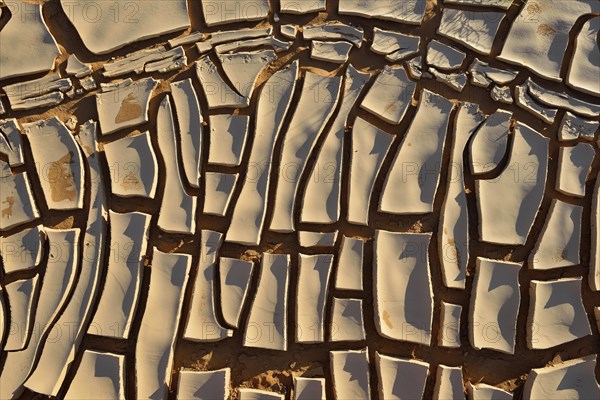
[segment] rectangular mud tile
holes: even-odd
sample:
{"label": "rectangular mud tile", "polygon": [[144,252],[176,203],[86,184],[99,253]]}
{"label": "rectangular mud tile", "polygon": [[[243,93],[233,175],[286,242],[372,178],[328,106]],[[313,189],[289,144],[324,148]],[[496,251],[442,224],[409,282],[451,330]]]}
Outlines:
{"label": "rectangular mud tile", "polygon": [[191,78],[188,79],[171,83],[171,92],[173,97],[179,128],[180,145],[182,158],[183,170],[187,182],[191,187],[200,188],[201,160],[201,155],[203,131],[203,117],[195,90],[193,86]]}
{"label": "rectangular mud tile", "polygon": [[151,94],[159,82],[150,77],[129,83],[126,81],[121,84],[113,91],[106,93],[100,93],[96,94],[96,103],[101,130],[104,136],[122,129],[140,125],[148,122],[148,111]]}
{"label": "rectangular mud tile", "polygon": [[220,114],[209,116],[210,134],[210,144],[208,160],[209,164],[235,167],[240,165],[249,131],[249,117],[241,115]]}
{"label": "rectangular mud tile", "polygon": [[239,396],[239,400],[284,400],[285,396],[281,394],[269,391],[255,389],[245,388],[239,388],[238,390]]}
{"label": "rectangular mud tile", "polygon": [[332,316],[330,331],[330,342],[353,341],[362,341],[366,339],[366,335],[363,318],[363,301],[360,299],[350,299],[333,297]]}
{"label": "rectangular mud tile", "polygon": [[167,254],[154,249],[152,259],[148,297],[141,323],[135,349],[137,398],[166,398],[171,381],[175,342],[178,329],[181,318],[182,305],[191,265],[191,255],[173,253]]}
{"label": "rectangular mud tile", "polygon": [[87,350],[83,354],[83,355],[74,377],[63,399],[67,400],[125,399],[125,355]]}
{"label": "rectangular mud tile", "polygon": [[173,48],[197,42],[205,39],[207,34],[200,32],[192,32],[188,34],[188,35],[169,40],[168,42],[170,47]]}
{"label": "rectangular mud tile", "polygon": [[330,351],[330,366],[333,382],[334,392],[336,399],[370,400],[371,396],[369,372],[369,363],[368,348],[360,350],[336,351]]}
{"label": "rectangular mud tile", "polygon": [[439,364],[436,371],[436,376],[433,397],[434,400],[443,400],[447,399],[460,400],[465,400],[462,367],[452,367],[440,364]]}
{"label": "rectangular mud tile", "polygon": [[[270,179],[275,142],[282,128],[283,121],[290,107],[292,95],[296,86],[299,71],[297,60],[288,67],[284,68],[275,73],[266,83],[259,96],[256,114],[256,122],[255,135],[250,153],[249,166],[254,166],[246,175],[239,198],[240,200],[236,203],[229,229],[225,241],[249,245],[259,245],[264,223],[267,204],[266,203],[270,185]],[[264,88],[273,88],[268,91]]]}
{"label": "rectangular mud tile", "polygon": [[167,232],[187,234],[194,234],[196,226],[196,215],[197,197],[188,195],[184,188],[179,168],[178,156],[174,120],[169,96],[164,98],[159,107],[157,120],[158,143],[165,165],[166,173],[166,179],[163,198],[158,219],[158,225],[163,231]]}
{"label": "rectangular mud tile", "polygon": [[516,328],[521,296],[520,294],[519,275],[522,265],[519,263],[500,261],[478,257],[477,260],[475,277],[470,301],[469,334],[471,345],[476,349],[490,349],[509,354],[514,354],[516,338]]}
{"label": "rectangular mud tile", "polygon": [[576,21],[581,17],[587,14],[600,12],[600,4],[594,1],[575,0],[566,2],[556,1],[541,4],[536,2],[530,6],[522,7],[518,16],[514,20],[502,48],[501,53],[496,57],[502,61],[523,66],[535,74],[549,80],[561,82],[560,72],[569,41],[569,34]]}
{"label": "rectangular mud tile", "polygon": [[[506,168],[498,177],[491,180],[476,180],[476,193],[479,217],[479,230],[480,240],[491,243],[523,245],[526,241],[541,204],[545,189],[548,166],[549,139],[524,124],[517,122],[514,131],[514,137],[510,156]],[[519,210],[518,214],[513,210]],[[514,178],[519,175],[519,179]]]}
{"label": "rectangular mud tile", "polygon": [[186,54],[183,47],[180,46],[163,53],[163,59],[147,63],[144,67],[144,72],[149,73],[156,72],[160,73],[164,73],[175,70],[183,68],[187,65],[187,59]]}
{"label": "rectangular mud tile", "polygon": [[375,254],[373,274],[374,283],[375,319],[377,330],[383,336],[390,339],[418,343],[429,346],[431,342],[431,333],[433,318],[433,293],[429,263],[428,250],[432,234],[399,233],[377,230],[375,234]]}
{"label": "rectangular mud tile", "polygon": [[220,257],[219,262],[219,269],[221,301],[221,308],[224,321],[230,326],[238,329],[242,310],[246,300],[254,266],[254,262],[224,257]]}
{"label": "rectangular mud tile", "polygon": [[438,233],[438,249],[442,270],[442,278],[445,286],[458,289],[465,289],[466,274],[469,257],[469,227],[468,208],[465,187],[465,164],[463,156],[466,147],[473,134],[481,125],[485,118],[477,104],[469,103],[463,103],[460,107],[453,127],[454,133],[450,163],[450,174],[447,180],[447,189],[440,214]]}
{"label": "rectangular mud tile", "polygon": [[192,299],[188,314],[183,337],[188,340],[200,342],[215,342],[232,336],[233,331],[224,327],[220,324],[216,314],[216,307],[215,302],[220,300],[216,298],[217,260],[222,242],[222,234],[218,232],[207,230],[201,230],[201,242],[198,269],[193,285]]}
{"label": "rectangular mud tile", "polygon": [[592,198],[591,223],[591,257],[589,271],[589,280],[590,288],[595,291],[600,291],[600,179],[597,178]]}
{"label": "rectangular mud tile", "polygon": [[218,216],[225,216],[227,212],[239,175],[240,174],[231,174],[212,172],[205,172],[205,199],[203,213]]}
{"label": "rectangular mud tile", "polygon": [[122,214],[110,211],[109,215],[111,236],[111,248],[113,252],[109,259],[106,278],[93,319],[88,329],[88,333],[96,335],[124,339],[128,339],[132,326],[132,322],[137,310],[144,267],[144,262],[148,241],[151,215],[135,212]]}
{"label": "rectangular mud tile", "polygon": [[4,273],[9,274],[13,272],[33,269],[40,264],[45,252],[45,235],[42,224],[33,228],[24,230],[7,237],[0,237],[0,253],[3,263]]}
{"label": "rectangular mud tile", "polygon": [[338,231],[330,232],[320,232],[298,231],[298,242],[301,247],[334,247],[337,237]]}
{"label": "rectangular mud tile", "polygon": [[[51,267],[46,270],[40,290],[34,322],[35,331],[24,350],[17,352],[9,352],[6,357],[3,371],[0,375],[0,398],[15,398],[20,396],[24,390],[23,384],[31,372],[38,352],[46,339],[45,335],[49,332],[56,318],[62,310],[74,284],[80,259],[79,252],[75,249],[79,241],[80,229],[59,230],[44,228],[48,238],[49,254],[48,260]],[[64,328],[58,326],[56,330]]]}
{"label": "rectangular mud tile", "polygon": [[293,42],[285,42],[271,36],[268,37],[237,41],[219,45],[215,47],[215,51],[219,54],[222,54],[263,47],[271,47],[276,52],[287,51],[291,46]]}
{"label": "rectangular mud tile", "polygon": [[386,356],[376,352],[376,364],[378,375],[379,391],[379,398],[384,399],[422,399],[424,392],[427,378],[429,371],[429,364],[422,361]]}
{"label": "rectangular mud tile", "polygon": [[131,197],[138,196],[152,199],[155,195],[158,183],[158,166],[156,156],[150,138],[150,133],[147,131],[137,135],[124,137],[113,142],[104,144],[104,150],[110,174],[112,193],[118,196],[125,197]]}
{"label": "rectangular mud tile", "polygon": [[337,262],[335,288],[343,290],[354,290],[363,291],[363,259],[365,240],[358,238],[343,236]]}
{"label": "rectangular mud tile", "polygon": [[35,162],[37,171],[46,201],[50,210],[74,210],[83,208],[83,202],[85,175],[85,170],[82,157],[72,133],[68,129],[56,116],[50,119],[24,124],[23,127],[29,141]]}
{"label": "rectangular mud tile", "polygon": [[311,255],[299,254],[299,272],[297,288],[296,311],[295,315],[296,327],[296,343],[318,343],[324,341],[325,333],[324,318],[325,320],[325,305],[327,297],[329,280],[333,263],[333,255]]}
{"label": "rectangular mud tile", "polygon": [[121,76],[133,73],[140,74],[144,72],[146,64],[162,60],[168,58],[169,54],[174,54],[168,52],[164,46],[159,47],[139,50],[128,54],[121,58],[116,59],[104,64],[102,75],[105,77],[114,77]]}
{"label": "rectangular mud tile", "polygon": [[310,57],[315,60],[323,61],[338,64],[343,64],[347,62],[352,48],[352,44],[344,41],[334,42],[329,42],[314,40],[311,43],[311,50]]}
{"label": "rectangular mud tile", "polygon": [[371,74],[358,72],[353,66],[349,65],[346,70],[343,96],[341,98],[341,104],[331,127],[320,150],[317,160],[314,165],[305,190],[300,219],[303,222],[327,224],[337,222],[340,216],[341,187],[345,133],[348,123],[348,117],[352,108],[367,82],[371,78]]}
{"label": "rectangular mud tile", "polygon": [[357,16],[365,18],[371,18],[417,25],[421,24],[425,12],[426,4],[421,0],[406,0],[399,2],[396,0],[379,0],[375,2],[369,2],[361,0],[339,0],[339,14]]}
{"label": "rectangular mud tile", "polygon": [[582,277],[576,278],[566,278],[549,281],[531,281],[529,290],[530,298],[530,303],[527,325],[527,345],[529,349],[548,349],[592,334],[590,323],[584,307],[582,296]]}
{"label": "rectangular mud tile", "polygon": [[442,301],[440,311],[440,324],[438,338],[438,345],[443,347],[454,348],[458,348],[461,346],[460,333],[460,323],[462,310],[462,306]]}
{"label": "rectangular mud tile", "polygon": [[18,351],[24,349],[29,338],[32,332],[32,321],[36,312],[34,306],[38,293],[38,283],[39,277],[36,273],[35,277],[15,281],[4,286],[8,300],[8,308],[10,311],[10,328],[3,351]]}
{"label": "rectangular mud tile", "polygon": [[[417,111],[395,157],[384,184],[378,208],[380,212],[399,214],[426,214],[432,212],[434,199],[438,188],[442,166],[442,156],[447,134],[450,116],[455,104],[443,97],[423,89]],[[421,134],[428,131],[428,135]]]}
{"label": "rectangular mud tile", "polygon": [[379,117],[385,121],[392,124],[398,125],[405,115],[406,111],[410,105],[413,98],[416,87],[416,83],[409,80],[404,68],[399,66],[395,67],[385,66],[383,70],[377,77],[374,83],[361,103],[362,108]]}
{"label": "rectangular mud tile", "polygon": [[325,389],[326,383],[324,378],[316,378],[294,377],[294,400],[325,400],[326,398]]}
{"label": "rectangular mud tile", "polygon": [[340,77],[329,77],[310,72],[306,72],[300,98],[283,143],[278,180],[276,190],[273,217],[269,229],[278,232],[293,232],[295,224],[293,219],[297,194],[301,178],[306,167],[309,158],[328,121],[333,115],[339,100],[342,80]]}
{"label": "rectangular mud tile", "polygon": [[9,99],[12,110],[20,109],[24,109],[24,107],[19,107],[19,104],[24,103],[29,99],[34,99],[50,93],[62,92],[66,92],[73,86],[70,78],[61,78],[60,71],[40,78],[4,86],[3,89]]}
{"label": "rectangular mud tile", "polygon": [[444,8],[442,12],[442,18],[439,26],[437,32],[441,35],[451,39],[461,44],[470,49],[483,54],[490,54],[497,33],[500,25],[506,15],[501,12],[469,10],[467,11],[449,8]]}
{"label": "rectangular mud tile", "polygon": [[486,8],[490,7],[508,10],[513,3],[513,0],[484,0],[486,1],[480,0],[444,0],[444,4],[456,4],[468,6]]}
{"label": "rectangular mud tile", "polygon": [[186,400],[220,399],[225,400],[229,399],[230,394],[231,368],[223,368],[223,369],[207,371],[181,370],[179,372],[177,399]]}
{"label": "rectangular mud tile", "polygon": [[595,372],[598,355],[594,354],[583,357],[561,362],[545,367],[532,369],[528,375],[524,388],[523,397],[533,399],[542,397],[551,400],[559,400],[569,396],[581,399],[592,399],[600,397],[600,389],[595,376]]}
{"label": "rectangular mud tile", "polygon": [[597,16],[585,22],[577,36],[575,43],[575,48],[566,79],[566,84],[575,89],[594,96],[600,96],[600,78],[597,73],[600,67],[600,47],[595,39],[600,31],[600,20]]}
{"label": "rectangular mud tile", "polygon": [[287,305],[290,264],[290,256],[286,254],[279,254],[263,253],[262,255],[258,287],[252,305],[244,335],[243,346],[287,351]]}

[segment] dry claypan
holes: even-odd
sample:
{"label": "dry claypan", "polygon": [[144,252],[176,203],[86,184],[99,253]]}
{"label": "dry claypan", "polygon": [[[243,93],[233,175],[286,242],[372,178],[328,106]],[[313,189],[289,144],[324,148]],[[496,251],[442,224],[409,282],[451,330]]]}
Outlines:
{"label": "dry claypan", "polygon": [[599,399],[600,305],[600,157],[598,131],[600,124],[600,3],[596,0],[307,0],[37,1],[0,1],[0,399],[300,399]]}

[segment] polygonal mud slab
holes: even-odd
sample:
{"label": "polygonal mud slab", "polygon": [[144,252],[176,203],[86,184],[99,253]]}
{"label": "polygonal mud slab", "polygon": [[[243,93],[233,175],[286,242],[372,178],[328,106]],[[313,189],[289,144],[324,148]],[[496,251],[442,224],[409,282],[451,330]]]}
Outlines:
{"label": "polygonal mud slab", "polygon": [[10,329],[3,351],[18,351],[24,349],[29,338],[32,332],[32,326],[31,321],[34,317],[36,311],[34,307],[37,296],[39,275],[35,275],[33,278],[18,280],[6,285],[3,289],[7,292],[8,306],[10,310]]}
{"label": "polygonal mud slab", "polygon": [[325,387],[325,378],[314,378],[294,377],[294,400],[326,400]]}
{"label": "polygonal mud slab", "polygon": [[149,132],[146,131],[138,135],[129,136],[104,145],[104,150],[111,177],[111,185],[112,193],[119,196],[126,197],[138,196],[146,198],[154,198],[158,182],[158,166],[156,156],[152,146]]}
{"label": "polygonal mud slab", "polygon": [[311,50],[310,57],[316,60],[328,62],[336,64],[343,64],[348,61],[349,55],[352,48],[352,44],[347,42],[339,41],[341,42],[329,42],[314,40],[311,43]]}
{"label": "polygonal mud slab", "polygon": [[77,145],[72,134],[67,128],[57,117],[23,125],[24,131],[28,138],[37,168],[36,168],[48,207],[52,210],[71,210],[83,208],[84,180],[85,172],[82,158]]}
{"label": "polygonal mud slab", "polygon": [[23,165],[25,162],[22,146],[22,134],[16,119],[8,119],[6,120],[0,120],[0,154],[5,154],[8,158],[8,162],[11,167],[15,167]]}
{"label": "polygonal mud slab", "polygon": [[305,76],[300,99],[284,139],[280,164],[280,168],[275,197],[273,216],[269,229],[278,232],[293,232],[295,224],[293,216],[296,203],[296,196],[302,176],[310,156],[318,139],[322,134],[326,124],[333,115],[339,99],[342,80],[340,77],[329,77],[307,72]]}
{"label": "polygonal mud slab", "polygon": [[396,66],[396,67],[385,66],[383,71],[378,75],[374,83],[361,103],[362,108],[379,117],[389,123],[398,125],[405,115],[406,111],[410,105],[417,85],[409,79],[403,67]]}
{"label": "polygonal mud slab", "polygon": [[465,285],[467,266],[469,259],[469,222],[464,178],[465,164],[463,158],[463,154],[472,134],[480,125],[485,118],[479,110],[477,104],[465,103],[459,109],[454,127],[455,135],[452,145],[452,151],[450,165],[450,174],[447,185],[447,190],[440,215],[438,235],[439,245],[438,244],[440,258],[442,265],[442,276],[445,286],[464,290]]}
{"label": "polygonal mud slab", "polygon": [[111,211],[109,213],[112,255],[108,262],[106,278],[95,314],[89,327],[88,332],[95,335],[127,339],[132,328],[132,322],[135,315],[140,294],[140,290],[149,235],[150,215],[136,212],[122,214]]}
{"label": "polygonal mud slab", "polygon": [[[62,310],[73,285],[79,261],[79,254],[75,249],[80,233],[80,229],[60,230],[44,228],[48,239],[49,252],[48,265],[40,290],[35,315],[34,325],[36,332],[31,338],[23,351],[15,352],[9,352],[6,357],[3,371],[0,375],[0,398],[15,398],[20,396],[24,389],[23,385],[33,367],[36,355],[42,344],[47,340],[44,335],[50,331],[51,325]],[[55,332],[62,329],[59,325]]]}
{"label": "polygonal mud slab", "polygon": [[273,392],[255,389],[243,388],[238,389],[239,395],[239,400],[284,400],[286,396]]}
{"label": "polygonal mud slab", "polygon": [[378,374],[379,394],[379,398],[384,399],[398,400],[405,399],[422,399],[429,370],[429,364],[421,361],[402,358],[396,358],[383,355],[377,352],[376,355],[376,365]]}
{"label": "polygonal mud slab", "polygon": [[320,223],[335,223],[340,217],[340,211],[343,157],[345,139],[344,135],[347,128],[349,115],[351,110],[371,75],[357,71],[353,66],[349,65],[346,71],[344,85],[344,91],[339,109],[331,127],[321,148],[316,162],[313,168],[306,187],[301,212],[301,222]]}
{"label": "polygonal mud slab", "polygon": [[530,77],[525,83],[529,94],[539,103],[550,107],[559,108],[563,108],[586,117],[594,118],[600,115],[600,104],[596,104],[581,100],[564,92],[558,92],[543,87],[534,82]]}
{"label": "polygonal mud slab", "polygon": [[42,4],[33,4],[23,0],[18,0],[10,3],[10,17],[2,27],[2,40],[0,44],[0,63],[2,67],[0,71],[0,80],[53,70],[55,60],[61,53],[56,41],[48,29],[42,14]]}
{"label": "polygonal mud slab", "polygon": [[333,300],[330,334],[330,341],[334,342],[347,341],[361,341],[366,339],[366,334],[363,319],[363,301],[360,299],[346,299],[334,297]]}
{"label": "polygonal mud slab", "polygon": [[60,0],[64,12],[75,27],[87,49],[96,54],[102,54],[111,52],[133,42],[184,29],[190,26],[187,10],[187,1],[177,0],[169,2],[144,2],[140,4],[120,0],[114,3],[99,3],[89,0],[85,0],[81,3],[75,4],[66,0]]}
{"label": "polygonal mud slab", "polygon": [[462,367],[452,367],[440,364],[439,364],[436,371],[435,383],[433,397],[434,400],[443,400],[447,399],[458,400],[464,400],[465,398],[463,383]]}
{"label": "polygonal mud slab", "polygon": [[553,199],[546,221],[534,249],[529,257],[529,263],[532,268],[541,270],[578,265],[580,262],[580,252],[581,230],[583,207],[569,204],[559,200]]}
{"label": "polygonal mud slab", "polygon": [[504,110],[499,109],[488,117],[481,127],[477,131],[472,140],[470,145],[471,163],[471,170],[474,175],[480,175],[495,170],[503,159],[506,153],[508,146],[508,140],[511,121],[512,113]]}
{"label": "polygonal mud slab", "polygon": [[238,328],[243,307],[246,300],[254,266],[253,262],[223,257],[220,257],[219,261],[220,295],[221,308],[224,321],[229,325],[235,328]]}
{"label": "polygonal mud slab", "polygon": [[225,216],[227,212],[239,175],[240,174],[231,174],[212,172],[207,172],[205,175],[205,192],[204,213],[219,216]]}
{"label": "polygonal mud slab", "polygon": [[488,259],[478,257],[470,304],[469,333],[469,338],[472,346],[477,349],[490,349],[509,354],[514,354],[516,339],[516,327],[520,304],[520,296],[519,274],[522,264]]}
{"label": "polygonal mud slab", "polygon": [[229,80],[240,94],[250,99],[256,86],[257,80],[269,63],[273,61],[277,58],[274,51],[270,50],[264,50],[253,52],[240,52],[232,54],[222,55],[219,58],[222,67]]}
{"label": "polygonal mud slab", "polygon": [[448,86],[454,90],[458,92],[462,92],[467,83],[467,75],[464,73],[458,73],[448,74],[438,71],[433,68],[429,68],[428,71],[437,81],[442,83]]}
{"label": "polygonal mud slab", "polygon": [[600,66],[600,47],[595,39],[600,31],[600,17],[594,17],[584,23],[576,39],[575,48],[566,81],[566,84],[585,93],[597,96],[600,95],[600,79],[597,73]]}
{"label": "polygonal mud slab", "polygon": [[328,284],[333,262],[333,255],[309,255],[299,254],[299,272],[297,288],[296,311],[295,317],[296,327],[296,343],[316,343],[324,341],[325,333],[325,328],[324,324],[325,316],[325,306],[328,290]]}
{"label": "polygonal mud slab", "polygon": [[542,368],[532,369],[524,386],[524,398],[534,399],[539,398],[557,400],[569,398],[578,399],[591,399],[600,397],[600,388],[596,380],[595,371],[597,355],[592,355],[584,357],[566,361],[557,364]]}
{"label": "polygonal mud slab", "polygon": [[326,0],[311,0],[307,1],[289,0],[280,0],[280,10],[282,13],[295,14],[302,14],[315,12],[320,11],[324,11],[326,4]]}
{"label": "polygonal mud slab", "polygon": [[166,180],[164,190],[164,195],[158,219],[158,225],[163,231],[175,233],[192,234],[195,232],[196,222],[195,218],[196,214],[197,197],[188,195],[183,184],[179,168],[179,154],[177,148],[177,142],[173,117],[170,100],[168,96],[164,98],[159,107],[157,118],[157,124],[158,142],[165,165],[166,173]]}
{"label": "polygonal mud slab", "polygon": [[354,290],[363,291],[363,260],[365,240],[358,238],[343,236],[340,247],[339,255],[337,260],[337,264],[335,284],[335,289],[350,290]]}
{"label": "polygonal mud slab", "polygon": [[564,116],[559,129],[558,137],[560,141],[570,141],[575,140],[578,138],[582,138],[586,140],[593,140],[597,131],[600,127],[600,121],[591,121],[575,115],[568,111],[567,111]]}
{"label": "polygonal mud slab", "polygon": [[425,11],[425,2],[421,0],[406,0],[400,3],[395,0],[379,0],[376,2],[357,0],[339,0],[339,6],[338,10],[339,14],[357,16],[367,18],[371,18],[411,24],[419,25],[423,18]]}
{"label": "polygonal mud slab", "polygon": [[374,35],[372,44],[370,48],[374,53],[382,55],[396,54],[394,58],[399,57],[401,53],[403,57],[408,57],[418,52],[420,41],[420,37],[418,36],[408,35],[398,32],[381,29],[377,27],[374,27],[373,32]]}
{"label": "polygonal mud slab", "polygon": [[191,265],[191,255],[173,253],[169,254],[161,252],[155,248],[153,252],[147,303],[144,312],[135,351],[136,367],[137,394],[138,398],[166,398],[172,370],[176,336],[180,321],[180,315],[186,286]]}
{"label": "polygonal mud slab", "polygon": [[468,395],[470,400],[513,400],[513,394],[501,389],[487,384],[479,383],[474,385],[470,382],[467,382],[466,386]]}
{"label": "polygonal mud slab", "polygon": [[592,334],[590,324],[582,301],[582,277],[577,278],[567,278],[550,281],[531,281],[530,288],[530,303],[527,327],[527,344],[530,349],[545,349],[557,346]]}
{"label": "polygonal mud slab", "polygon": [[438,336],[438,345],[444,347],[457,348],[461,346],[460,333],[460,323],[462,310],[462,306],[441,301],[441,305],[440,314],[441,314],[439,331]]}
{"label": "polygonal mud slab", "polygon": [[564,194],[579,197],[585,197],[586,183],[592,168],[592,164],[595,156],[595,150],[592,145],[585,143],[579,143],[572,147],[561,147],[559,157],[559,168],[558,175],[555,186],[555,189]]}
{"label": "polygonal mud slab", "polygon": [[269,12],[269,4],[268,0],[216,0],[202,2],[202,9],[204,18],[206,25],[210,27],[226,23],[231,23],[241,21],[253,21],[265,19]]}
{"label": "polygonal mud slab", "polygon": [[197,96],[191,78],[170,84],[179,128],[179,133],[181,144],[181,153],[183,168],[183,172],[186,178],[187,184],[195,188],[200,188],[202,136],[203,136],[203,119]]}
{"label": "polygonal mud slab", "polygon": [[364,35],[364,30],[360,27],[356,28],[342,23],[333,23],[335,24],[312,25],[303,27],[303,38],[306,40],[344,40],[350,42],[358,48],[360,48],[362,44]]}
{"label": "polygonal mud slab", "polygon": [[525,85],[515,86],[515,93],[516,103],[519,107],[537,117],[541,120],[548,124],[553,124],[558,110],[556,109],[548,108],[541,105],[532,98]]}
{"label": "polygonal mud slab", "polygon": [[13,174],[8,164],[0,159],[0,191],[2,194],[0,198],[0,209],[1,213],[0,220],[0,230],[7,230],[17,226],[34,220],[40,216],[33,194],[28,177],[27,172]]}
{"label": "polygonal mud slab", "polygon": [[513,81],[517,77],[518,72],[511,70],[500,69],[492,67],[476,58],[475,59],[469,68],[469,72],[471,75],[471,81],[474,85],[487,88],[493,83],[500,85],[505,85]]}
{"label": "polygonal mud slab", "polygon": [[111,353],[101,352],[86,350],[83,354],[82,358],[75,375],[64,398],[67,400],[98,400],[125,399],[125,356]]}
{"label": "polygonal mud slab", "polygon": [[231,372],[229,368],[224,368],[219,370],[205,371],[196,371],[180,370],[178,384],[177,398],[181,400],[223,399],[224,400],[229,398],[230,390],[230,378]]}
{"label": "polygonal mud slab", "polygon": [[211,115],[209,119],[210,129],[210,144],[208,160],[209,164],[235,167],[240,165],[249,129],[249,116],[222,114],[218,115]]}
{"label": "polygonal mud slab", "polygon": [[436,40],[433,40],[427,44],[427,49],[426,60],[427,64],[441,70],[453,70],[459,68],[465,60],[466,54],[463,52]]}
{"label": "polygonal mud slab", "polygon": [[592,197],[591,226],[592,235],[591,240],[591,254],[589,278],[588,280],[591,288],[596,291],[600,291],[600,179],[596,178],[596,183]]}
{"label": "polygonal mud slab", "polygon": [[490,54],[497,32],[505,14],[500,12],[470,10],[466,11],[456,9],[446,8],[443,11],[442,18],[438,29],[438,33],[455,41],[473,50],[483,54]]}
{"label": "polygonal mud slab", "polygon": [[581,0],[575,0],[566,2],[553,0],[548,2],[533,2],[522,7],[519,15],[513,22],[498,59],[515,64],[523,66],[539,76],[556,81],[561,81],[560,72],[569,39],[569,33],[575,22],[580,16],[600,12],[600,5],[597,1]]}
{"label": "polygonal mud slab", "polygon": [[394,137],[359,117],[356,120],[352,129],[352,154],[351,158],[348,205],[348,212],[347,219],[349,222],[361,225],[368,225],[373,191],[374,186],[384,160],[388,153]]}
{"label": "polygonal mud slab", "polygon": [[371,393],[369,381],[369,369],[368,348],[360,350],[336,351],[330,351],[330,363],[334,392],[337,399],[345,399],[368,400],[371,398]]}
{"label": "polygonal mud slab", "polygon": [[246,327],[244,339],[244,346],[286,351],[287,347],[287,296],[289,281],[290,259],[289,255],[262,253],[259,282]]}
{"label": "polygonal mud slab", "polygon": [[[541,204],[545,189],[548,164],[549,139],[522,123],[516,123],[511,153],[507,166],[497,178],[490,180],[476,180],[476,190],[479,218],[479,230],[480,240],[493,243],[522,245],[526,241]],[[519,179],[514,179],[516,173]]]}
{"label": "polygonal mud slab", "polygon": [[218,254],[222,241],[223,235],[219,232],[207,230],[202,230],[200,235],[201,241],[198,270],[193,285],[192,299],[184,332],[184,338],[189,340],[201,342],[212,342],[221,340],[232,336],[232,330],[225,328],[220,324],[216,314],[216,294],[217,274],[216,267]]}
{"label": "polygonal mud slab", "polygon": [[249,100],[235,91],[222,77],[216,66],[207,55],[196,62],[196,72],[201,84],[208,103],[209,109],[222,108],[246,108],[249,104]]}
{"label": "polygonal mud slab", "polygon": [[0,255],[2,259],[4,272],[6,274],[14,272],[32,269],[39,265],[44,255],[45,249],[45,235],[42,224],[33,228],[24,230],[20,232],[7,237],[0,237]]}
{"label": "polygonal mud slab", "polygon": [[433,295],[428,255],[428,249],[432,234],[399,233],[377,230],[375,234],[375,250],[373,288],[375,299],[375,321],[378,332],[383,336],[390,339],[430,345],[431,341],[431,330],[433,318]]}
{"label": "polygonal mud slab", "polygon": [[122,129],[139,125],[148,122],[148,112],[151,95],[158,84],[153,78],[146,78],[136,81],[126,80],[108,89],[103,89],[104,92],[96,94],[96,105],[102,134],[106,135]]}
{"label": "polygonal mud slab", "polygon": [[259,97],[256,114],[256,132],[250,154],[249,165],[253,166],[246,175],[239,198],[234,210],[230,226],[227,232],[226,241],[252,245],[258,245],[260,241],[266,212],[266,201],[269,188],[273,154],[276,140],[282,128],[284,118],[287,113],[291,103],[291,98],[295,88],[298,76],[298,62],[293,62],[290,67],[282,69],[276,73],[265,84],[273,90],[261,90]]}
{"label": "polygonal mud slab", "polygon": [[[451,113],[454,107],[453,103],[443,97],[424,89],[421,93],[419,105],[415,116],[401,144],[386,178],[379,203],[378,210],[382,212],[397,214],[426,214],[433,211],[433,204],[439,183],[442,166],[442,155],[446,138]],[[423,137],[422,132],[429,132]]]}

